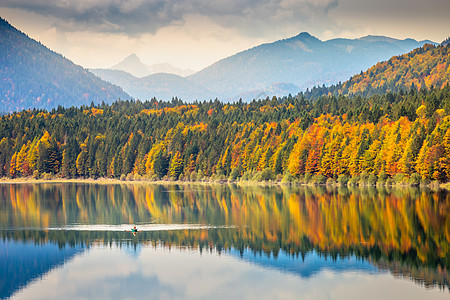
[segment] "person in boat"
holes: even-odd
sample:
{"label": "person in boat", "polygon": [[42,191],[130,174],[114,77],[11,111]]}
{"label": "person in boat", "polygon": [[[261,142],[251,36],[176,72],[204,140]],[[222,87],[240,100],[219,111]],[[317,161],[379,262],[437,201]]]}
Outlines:
{"label": "person in boat", "polygon": [[135,237],[138,232],[138,230],[135,225],[129,232],[131,232]]}

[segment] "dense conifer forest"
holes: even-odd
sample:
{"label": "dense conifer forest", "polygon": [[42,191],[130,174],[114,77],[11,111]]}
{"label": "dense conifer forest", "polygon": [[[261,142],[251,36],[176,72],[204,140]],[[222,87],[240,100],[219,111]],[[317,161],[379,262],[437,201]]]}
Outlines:
{"label": "dense conifer forest", "polygon": [[302,96],[266,99],[250,102],[225,103],[217,101],[185,103],[175,98],[171,102],[151,101],[122,101],[106,104],[66,108],[60,107],[49,112],[42,110],[27,110],[2,116],[0,120],[0,175],[14,178],[30,176],[38,177],[91,178],[103,177],[153,180],[160,179],[201,180],[207,178],[218,180],[300,180],[324,183],[327,179],[344,183],[350,180],[368,183],[391,181],[417,183],[431,180],[448,181],[450,176],[450,88],[447,84],[442,88],[401,90],[397,93],[369,96],[323,96],[309,101]]}

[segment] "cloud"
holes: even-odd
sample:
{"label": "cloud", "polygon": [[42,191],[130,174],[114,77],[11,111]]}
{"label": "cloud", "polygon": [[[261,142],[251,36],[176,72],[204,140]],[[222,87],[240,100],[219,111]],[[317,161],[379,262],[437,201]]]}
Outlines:
{"label": "cloud", "polygon": [[117,33],[132,35],[147,33],[155,33],[158,29],[175,25],[183,25],[188,16],[199,16],[206,17],[225,27],[232,27],[243,33],[260,35],[268,29],[280,29],[287,24],[304,24],[308,19],[322,18],[327,15],[329,10],[337,6],[337,0],[218,0],[211,1],[195,0],[180,0],[176,1],[162,0],[77,0],[68,1],[52,0],[2,0],[1,6],[11,8],[20,9],[42,15],[55,18],[57,27],[67,31],[87,31]]}

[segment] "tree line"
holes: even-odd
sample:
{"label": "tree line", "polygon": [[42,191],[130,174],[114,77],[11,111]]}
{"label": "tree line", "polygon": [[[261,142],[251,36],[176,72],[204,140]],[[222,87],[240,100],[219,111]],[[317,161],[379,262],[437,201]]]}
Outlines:
{"label": "tree line", "polygon": [[46,174],[67,178],[121,177],[158,179],[165,178],[195,180],[202,178],[272,180],[285,176],[289,180],[314,176],[322,180],[356,177],[387,180],[396,176],[406,179],[449,181],[450,175],[450,88],[447,84],[441,89],[415,89],[367,97],[357,96],[329,95],[309,100],[301,95],[259,100],[248,103],[241,102],[225,103],[218,100],[188,103],[175,98],[171,102],[156,101],[119,101],[115,103],[66,108],[60,107],[51,111],[33,109],[5,115],[0,118],[0,176],[16,177],[39,176]]}

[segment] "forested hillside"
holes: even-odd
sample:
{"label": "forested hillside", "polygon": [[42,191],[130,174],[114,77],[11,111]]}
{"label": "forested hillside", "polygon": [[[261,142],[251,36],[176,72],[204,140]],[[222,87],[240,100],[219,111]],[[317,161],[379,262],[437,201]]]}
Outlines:
{"label": "forested hillside", "polygon": [[404,179],[449,181],[450,177],[450,88],[447,84],[443,89],[424,89],[367,97],[325,96],[313,101],[289,97],[244,103],[198,102],[189,105],[176,100],[169,102],[120,102],[80,108],[59,108],[50,112],[35,109],[0,117],[0,171],[2,176],[18,177],[52,173],[64,177],[108,177],[151,178],[200,179],[205,176],[223,180],[239,178],[257,180],[279,179],[284,176],[289,180],[314,176],[319,182],[330,178],[342,180],[346,177],[357,176],[364,180]]}
{"label": "forested hillside", "polygon": [[0,112],[8,112],[21,110],[27,108],[40,108],[51,109],[59,105],[72,106],[88,105],[92,102],[99,103],[103,101],[108,102],[131,98],[119,87],[102,80],[86,70],[60,55],[50,50],[40,43],[30,38],[13,27],[0,17]]}
{"label": "forested hillside", "polygon": [[427,44],[408,53],[403,55],[393,57],[387,61],[378,63],[370,68],[366,71],[352,77],[347,81],[341,84],[328,87],[316,87],[304,94],[305,97],[312,98],[322,95],[326,95],[330,93],[336,94],[353,95],[362,95],[367,96],[389,92],[398,92],[401,90],[408,90],[412,87],[419,89],[423,88],[444,87],[450,82],[450,46],[445,40],[441,45],[437,46]]}

